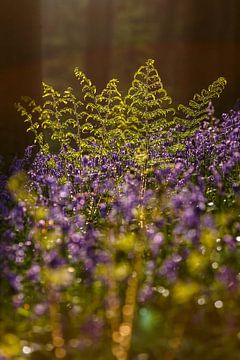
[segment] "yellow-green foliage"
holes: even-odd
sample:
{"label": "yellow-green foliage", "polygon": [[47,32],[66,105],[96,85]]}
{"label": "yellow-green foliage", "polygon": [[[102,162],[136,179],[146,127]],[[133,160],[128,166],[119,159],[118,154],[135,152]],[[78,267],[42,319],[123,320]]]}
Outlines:
{"label": "yellow-green foliage", "polygon": [[183,137],[189,136],[193,134],[201,121],[208,119],[208,106],[214,98],[219,98],[227,83],[226,78],[220,77],[210,85],[207,90],[203,89],[200,94],[195,94],[192,100],[190,100],[188,106],[185,106],[181,104],[178,107],[179,116],[176,116],[174,119],[175,123],[178,123],[185,126],[187,130],[183,133]]}
{"label": "yellow-green foliage", "polygon": [[172,121],[169,120],[169,115],[175,114],[175,110],[168,106],[172,103],[172,99],[168,96],[166,91],[163,86],[162,82],[156,69],[154,66],[154,60],[148,60],[144,66],[141,66],[135,74],[132,84],[124,101],[126,108],[126,121],[128,133],[133,133],[131,137],[135,138],[136,134],[141,138],[148,139],[153,135],[164,132],[167,129],[172,125]]}
{"label": "yellow-green foliage", "polygon": [[[208,117],[207,108],[212,99],[219,97],[226,84],[226,80],[222,78],[217,79],[207,90],[202,90],[200,94],[195,94],[193,99],[189,102],[188,106],[178,105],[178,115],[171,105],[172,101],[164,88],[160,77],[154,65],[154,60],[147,60],[145,64],[137,70],[130,88],[124,99],[117,86],[119,82],[115,79],[110,80],[105,89],[99,95],[96,88],[81,70],[76,68],[74,72],[80,86],[81,98],[76,97],[72,88],[67,88],[62,94],[43,82],[43,104],[38,104],[29,97],[24,97],[22,103],[16,105],[29,126],[27,131],[32,131],[35,137],[35,141],[43,152],[62,149],[67,145],[68,153],[74,156],[80,157],[84,154],[104,154],[113,149],[131,143],[148,157],[150,150],[160,146],[166,139],[170,142],[169,151],[174,152],[183,147],[185,138],[191,136],[196,130],[200,122]],[[184,125],[185,130],[176,132],[174,128],[178,124]]]}

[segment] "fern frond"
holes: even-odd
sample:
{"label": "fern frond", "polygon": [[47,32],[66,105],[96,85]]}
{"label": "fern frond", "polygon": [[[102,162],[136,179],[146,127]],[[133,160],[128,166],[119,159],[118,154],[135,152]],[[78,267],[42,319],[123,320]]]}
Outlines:
{"label": "fern frond", "polygon": [[96,95],[93,102],[87,104],[86,108],[90,113],[87,119],[91,122],[92,126],[91,130],[95,138],[95,140],[98,144],[98,150],[102,154],[109,150],[114,142],[119,147],[122,139],[121,125],[124,121],[123,110],[123,103],[122,96],[117,87],[118,80],[112,78],[105,87],[100,94]]}
{"label": "fern frond", "polygon": [[161,79],[156,68],[154,66],[154,60],[148,59],[144,66],[141,66],[135,74],[132,84],[124,101],[126,110],[126,122],[128,130],[126,135],[130,141],[141,142],[144,138],[146,142],[147,153],[150,149],[149,148],[156,145],[156,141],[152,138],[157,135],[160,135],[163,130],[167,129],[171,126],[174,113],[175,115],[175,111],[171,106],[172,100],[165,90]]}
{"label": "fern frond", "polygon": [[213,82],[208,88],[195,95],[189,102],[187,106],[179,104],[177,115],[172,105],[172,100],[164,87],[157,70],[154,66],[154,60],[149,59],[136,72],[129,90],[124,100],[118,88],[118,80],[111,79],[101,93],[97,93],[97,89],[82,71],[75,67],[74,72],[80,86],[80,99],[75,95],[73,89],[69,87],[61,93],[48,84],[43,83],[42,104],[38,104],[32,99],[28,97],[22,98],[22,103],[17,104],[17,108],[28,125],[27,131],[32,131],[35,137],[34,143],[38,143],[42,152],[59,151],[62,156],[81,164],[82,155],[86,153],[90,156],[105,155],[113,151],[121,149],[128,159],[134,159],[134,151],[136,155],[136,160],[141,169],[143,174],[147,173],[147,169],[159,164],[159,166],[170,166],[175,153],[185,148],[185,139],[193,135],[198,128],[200,123],[209,118],[209,105],[213,99],[218,98],[226,85],[226,80],[222,77]]}
{"label": "fern frond", "polygon": [[91,80],[87,78],[85,74],[77,67],[74,69],[74,73],[80,84],[81,89],[83,96],[85,102],[87,99],[94,100],[96,93],[96,86],[92,84]]}
{"label": "fern frond", "polygon": [[40,130],[40,126],[39,117],[42,111],[42,106],[37,104],[36,104],[35,100],[30,97],[26,96],[22,96],[24,97],[21,97],[22,103],[18,103],[14,105],[19,113],[20,112],[21,116],[24,117],[24,121],[28,124],[27,132],[32,132],[34,136],[34,143],[39,145],[40,150],[45,151],[48,147],[46,143],[44,143],[44,140],[43,135]]}
{"label": "fern frond", "polygon": [[222,77],[219,78],[210,85],[209,85],[207,90],[203,89],[199,94],[195,94],[192,100],[189,101],[188,106],[185,106],[181,104],[178,107],[179,115],[174,118],[175,123],[180,124],[184,126],[186,130],[182,133],[179,134],[181,138],[185,138],[193,135],[196,130],[201,122],[208,119],[208,107],[210,102],[215,98],[219,98],[225,87],[227,83],[226,79]]}

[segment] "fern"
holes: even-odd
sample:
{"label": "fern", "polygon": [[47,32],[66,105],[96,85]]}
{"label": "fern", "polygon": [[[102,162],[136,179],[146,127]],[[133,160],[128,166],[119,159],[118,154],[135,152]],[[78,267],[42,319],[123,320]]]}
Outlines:
{"label": "fern", "polygon": [[24,120],[28,125],[27,132],[32,132],[34,136],[34,143],[38,145],[41,151],[45,153],[49,152],[49,144],[45,141],[43,132],[40,129],[40,125],[39,118],[42,113],[43,110],[41,105],[37,105],[35,101],[35,100],[30,97],[26,96],[21,97],[22,103],[18,103],[15,105],[18,111],[25,120]]}
{"label": "fern", "polygon": [[219,98],[227,82],[225,78],[220,77],[210,85],[207,90],[203,89],[200,94],[195,94],[192,100],[190,100],[188,106],[185,106],[181,104],[178,107],[178,111],[180,115],[174,118],[175,123],[183,126],[184,131],[178,133],[179,138],[185,138],[193,135],[201,122],[208,119],[208,109],[209,105],[214,98]]}
{"label": "fern", "polygon": [[102,155],[107,152],[115,146],[119,147],[123,145],[124,139],[123,133],[121,130],[121,125],[125,123],[124,112],[124,106],[121,94],[117,89],[117,85],[118,81],[116,79],[112,79],[103,90],[100,95],[95,96],[95,102],[88,106],[92,112],[92,119],[95,126],[93,131],[95,139],[99,146],[99,150]]}
{"label": "fern", "polygon": [[66,143],[72,145],[78,152],[81,158],[84,151],[83,131],[82,126],[83,115],[82,110],[83,105],[84,105],[82,101],[77,99],[73,92],[73,89],[70,87],[64,91],[63,96],[63,101],[66,106],[62,109],[61,113],[66,118],[65,123],[68,130],[66,134]]}
{"label": "fern", "polygon": [[118,89],[118,80],[111,79],[99,95],[96,88],[83,72],[75,67],[74,73],[79,83],[80,93],[80,98],[74,94],[73,89],[69,87],[62,93],[58,92],[51,86],[43,83],[43,104],[38,104],[29,97],[22,98],[22,102],[16,105],[28,125],[27,131],[33,132],[37,144],[42,152],[46,153],[61,150],[61,154],[69,159],[76,159],[76,163],[81,164],[81,159],[84,153],[90,156],[103,155],[116,150],[129,148],[128,158],[132,158],[133,150],[135,154],[135,161],[145,170],[158,163],[166,165],[176,152],[184,148],[186,138],[192,136],[202,121],[208,118],[208,110],[209,104],[214,98],[218,98],[226,85],[226,80],[221,77],[211,84],[207,90],[202,90],[200,94],[195,94],[187,106],[179,104],[177,116],[171,105],[172,101],[164,88],[160,77],[154,65],[154,60],[150,59],[136,71],[130,89],[124,99]]}
{"label": "fern", "polygon": [[43,110],[40,117],[41,125],[44,129],[48,129],[51,136],[51,140],[55,141],[56,140],[59,144],[61,146],[66,143],[68,143],[67,130],[67,124],[64,120],[64,105],[66,105],[66,102],[58,91],[57,91],[51,86],[43,82],[43,99],[45,99],[43,106]]}
{"label": "fern", "polygon": [[149,59],[143,66],[141,66],[135,74],[132,84],[125,99],[126,113],[126,124],[127,128],[126,132],[130,140],[137,141],[142,141],[142,139],[146,139],[146,147],[151,146],[151,137],[159,137],[159,135],[165,133],[168,128],[172,125],[172,116],[175,112],[173,108],[168,106],[172,103],[172,99],[168,96],[157,71],[154,65],[154,60]]}

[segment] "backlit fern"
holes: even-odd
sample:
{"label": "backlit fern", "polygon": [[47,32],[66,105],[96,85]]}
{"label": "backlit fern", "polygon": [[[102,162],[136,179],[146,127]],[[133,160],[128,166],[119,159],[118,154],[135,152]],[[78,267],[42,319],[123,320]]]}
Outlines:
{"label": "backlit fern", "polygon": [[92,130],[97,147],[100,154],[104,154],[110,150],[114,145],[120,146],[123,142],[124,137],[124,133],[121,128],[125,121],[123,110],[124,109],[122,97],[120,93],[117,88],[117,80],[112,79],[103,90],[100,95],[95,95],[93,103],[88,103],[87,108],[90,112],[89,118],[92,124]]}
{"label": "backlit fern", "polygon": [[166,91],[163,87],[163,85],[156,69],[155,69],[153,60],[148,60],[144,66],[141,66],[135,74],[132,84],[125,99],[126,110],[126,120],[128,127],[128,133],[133,129],[133,138],[137,135],[140,140],[144,139],[149,143],[152,136],[156,135],[156,132],[163,131],[170,127],[171,123],[168,118],[168,115],[175,113],[174,109],[168,106],[172,103],[172,99],[168,96]]}
{"label": "backlit fern", "polygon": [[225,78],[220,77],[210,85],[207,90],[203,89],[200,94],[195,94],[192,100],[190,100],[188,106],[185,106],[181,104],[178,107],[178,111],[179,115],[174,118],[176,124],[184,125],[184,131],[178,134],[183,138],[189,137],[194,134],[200,123],[208,118],[209,114],[208,113],[208,107],[214,98],[219,98],[221,94],[224,89],[227,82]]}
{"label": "backlit fern", "polygon": [[[74,72],[80,86],[81,97],[79,98],[75,95],[72,88],[67,88],[62,94],[43,82],[43,104],[38,104],[29,97],[23,98],[23,102],[17,105],[18,109],[24,117],[29,126],[27,131],[32,131],[35,137],[35,141],[43,153],[54,152],[67,148],[66,153],[79,159],[85,154],[91,156],[104,155],[111,151],[126,147],[133,147],[144,159],[149,159],[151,153],[157,150],[159,154],[168,152],[172,154],[185,147],[185,139],[193,135],[201,122],[208,117],[208,106],[213,99],[219,97],[226,84],[226,80],[221,77],[211,84],[207,90],[202,90],[200,94],[195,94],[192,101],[190,100],[188,106],[179,105],[177,112],[171,106],[172,100],[164,88],[160,77],[154,65],[154,60],[147,60],[145,64],[137,70],[130,88],[124,99],[116,86],[118,82],[115,78],[111,80],[99,95],[96,88],[81,70],[76,68]],[[180,124],[180,130],[176,130]]]}

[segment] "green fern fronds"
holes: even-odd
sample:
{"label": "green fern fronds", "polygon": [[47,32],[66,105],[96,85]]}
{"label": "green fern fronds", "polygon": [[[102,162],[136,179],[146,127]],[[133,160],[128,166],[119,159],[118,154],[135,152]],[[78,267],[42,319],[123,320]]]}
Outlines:
{"label": "green fern fronds", "polygon": [[144,137],[149,141],[152,135],[156,135],[165,131],[172,125],[172,117],[175,112],[173,108],[168,106],[172,103],[172,99],[168,96],[160,78],[158,72],[154,66],[154,60],[148,59],[144,66],[141,66],[135,74],[132,84],[125,99],[127,133],[136,141],[136,136],[140,139]]}
{"label": "green fern fronds", "polygon": [[[178,105],[178,113],[175,117],[175,110],[171,106],[172,100],[166,91],[157,70],[154,66],[154,60],[150,59],[136,71],[130,88],[124,100],[118,88],[118,80],[111,79],[99,95],[96,88],[83,72],[75,67],[74,73],[79,83],[80,93],[80,99],[75,95],[73,89],[69,87],[61,93],[57,91],[50,85],[43,83],[42,104],[38,104],[32,99],[28,97],[22,98],[22,103],[17,104],[18,109],[28,125],[28,131],[32,132],[35,138],[34,142],[38,144],[41,151],[45,153],[63,149],[66,157],[80,160],[83,154],[87,154],[91,156],[103,155],[124,147],[124,153],[132,159],[134,150],[136,161],[145,170],[155,164],[153,159],[157,153],[158,161],[166,163],[171,158],[167,154],[174,154],[185,146],[185,139],[195,133],[202,120],[208,119],[208,105],[214,98],[218,98],[226,85],[226,80],[221,77],[211,84],[207,90],[202,90],[200,94],[195,94],[193,100],[190,100],[188,106]],[[180,124],[181,129],[177,130]]]}
{"label": "green fern fronds", "polygon": [[124,106],[122,96],[117,87],[118,80],[112,79],[103,90],[100,95],[97,95],[94,103],[88,106],[88,108],[91,108],[92,114],[92,118],[94,122],[94,131],[93,131],[95,138],[99,145],[100,151],[102,153],[110,150],[114,146],[120,147],[119,146],[123,145],[123,133],[121,130],[121,126],[125,123],[124,112]]}
{"label": "green fern fronds", "polygon": [[74,69],[74,73],[79,82],[81,91],[83,95],[83,100],[85,101],[88,99],[92,101],[94,101],[96,94],[96,86],[92,84],[91,80],[87,78],[85,74],[77,67]]}
{"label": "green fern fronds", "polygon": [[83,102],[77,99],[73,92],[73,88],[69,87],[64,91],[62,101],[65,106],[61,110],[62,115],[65,119],[65,125],[63,125],[67,128],[66,137],[66,141],[68,144],[74,141],[77,149],[81,154],[83,152],[82,145],[82,129],[81,125],[82,121],[82,112]]}
{"label": "green fern fronds", "polygon": [[34,136],[34,143],[37,144],[42,152],[47,153],[49,150],[49,144],[45,141],[43,133],[41,130],[41,125],[39,119],[43,110],[41,105],[40,104],[36,104],[35,100],[30,97],[26,96],[22,96],[21,98],[22,102],[20,103],[15,104],[16,107],[18,112],[20,112],[21,116],[24,118],[24,122],[28,124],[27,132],[32,132]]}
{"label": "green fern fronds", "polygon": [[42,97],[43,101],[43,105],[38,105],[31,98],[25,97],[21,98],[24,104],[17,104],[17,108],[25,118],[25,122],[29,124],[27,131],[32,131],[35,137],[34,143],[38,143],[41,151],[49,152],[49,144],[52,149],[61,149],[64,145],[68,145],[68,150],[71,154],[73,149],[77,150],[77,156],[81,155],[85,152],[89,151],[91,137],[85,135],[94,128],[88,123],[89,113],[86,108],[88,104],[85,100],[94,98],[97,89],[92,85],[89,79],[77,69],[75,69],[76,77],[79,79],[82,92],[83,101],[79,100],[74,94],[72,88],[67,88],[62,94],[49,85],[43,82],[43,92]]}
{"label": "green fern fronds", "polygon": [[52,141],[57,141],[61,147],[64,143],[68,143],[69,141],[67,134],[68,126],[66,122],[64,121],[65,107],[67,104],[66,100],[62,97],[60,93],[51,86],[43,82],[43,94],[42,96],[44,100],[43,109],[41,113],[40,118],[41,125],[43,129],[47,129]]}
{"label": "green fern fronds", "polygon": [[193,135],[196,130],[201,122],[208,119],[208,109],[209,103],[211,103],[214,98],[219,98],[225,87],[227,83],[226,78],[220,77],[210,85],[207,90],[203,89],[200,94],[195,94],[192,100],[190,100],[188,106],[185,106],[181,104],[178,107],[178,111],[180,115],[174,118],[175,123],[185,126],[185,131],[179,134],[181,138],[185,138]]}

